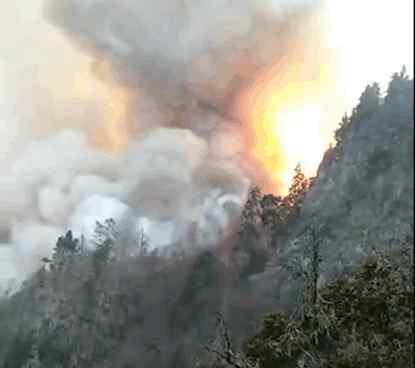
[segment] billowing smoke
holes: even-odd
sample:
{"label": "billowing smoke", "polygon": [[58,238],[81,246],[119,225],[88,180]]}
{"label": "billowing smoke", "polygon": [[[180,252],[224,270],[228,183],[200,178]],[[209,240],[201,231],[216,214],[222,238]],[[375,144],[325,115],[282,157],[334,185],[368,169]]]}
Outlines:
{"label": "billowing smoke", "polygon": [[[104,106],[88,106],[86,99],[71,100],[72,105],[56,106],[54,94],[64,94],[68,86],[63,81],[46,90],[53,81],[43,80],[28,88],[24,81],[17,81],[14,90],[24,86],[34,101],[42,100],[43,108],[27,109],[28,101],[20,106],[27,111],[19,130],[13,131],[13,114],[5,114],[6,108],[1,108],[5,130],[2,138],[0,193],[0,277],[22,275],[35,269],[41,257],[49,255],[58,235],[70,228],[90,239],[96,221],[111,217],[134,232],[144,229],[152,247],[180,246],[185,248],[210,246],[224,236],[230,219],[237,216],[253,177],[261,178],[260,170],[252,164],[245,149],[243,129],[234,108],[238,95],[249,86],[262,68],[288,57],[295,46],[305,41],[300,29],[319,6],[318,0],[251,0],[247,1],[225,0],[194,1],[182,0],[155,0],[151,2],[131,0],[49,0],[44,3],[45,18],[91,60],[91,73],[99,80],[122,94],[120,114],[109,118]],[[0,94],[0,105],[8,106],[4,94]],[[74,120],[73,105],[82,112]],[[63,67],[60,77],[65,82],[65,71]],[[85,89],[81,79],[79,93]],[[42,99],[42,91],[50,97]],[[111,149],[115,140],[116,151]]]}
{"label": "billowing smoke", "polygon": [[[132,90],[139,98],[141,93],[150,96],[158,115],[163,112],[156,120],[157,124],[164,123],[203,129],[209,122],[203,114],[208,107],[217,112],[226,113],[239,89],[253,78],[257,69],[279,58],[288,57],[290,50],[300,41],[296,37],[300,27],[304,28],[304,17],[317,7],[317,0],[288,1],[284,0],[252,0],[243,2],[231,0],[196,1],[176,0],[167,2],[159,0],[149,4],[143,1],[119,0],[90,1],[48,0],[46,7],[46,13],[49,20],[64,31],[77,46],[94,56],[96,74],[105,79],[108,69],[111,77]],[[147,125],[146,116],[138,115],[140,126]],[[141,105],[138,97],[137,106]],[[155,121],[150,118],[152,126]]]}

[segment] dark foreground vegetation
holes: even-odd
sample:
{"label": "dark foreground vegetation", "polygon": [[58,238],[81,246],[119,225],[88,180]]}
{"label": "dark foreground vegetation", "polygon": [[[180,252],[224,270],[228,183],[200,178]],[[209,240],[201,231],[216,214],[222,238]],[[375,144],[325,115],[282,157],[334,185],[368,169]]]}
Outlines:
{"label": "dark foreground vegetation", "polygon": [[304,291],[304,299],[294,314],[276,313],[265,315],[259,332],[247,339],[240,353],[234,350],[228,331],[221,316],[218,320],[218,329],[220,333],[220,342],[204,348],[218,360],[207,367],[265,368],[286,367],[368,368],[375,367],[413,367],[414,351],[414,317],[413,260],[411,248],[404,247],[397,253],[375,254],[366,259],[356,272],[346,278],[335,281],[317,292],[312,277],[308,280],[309,285]]}

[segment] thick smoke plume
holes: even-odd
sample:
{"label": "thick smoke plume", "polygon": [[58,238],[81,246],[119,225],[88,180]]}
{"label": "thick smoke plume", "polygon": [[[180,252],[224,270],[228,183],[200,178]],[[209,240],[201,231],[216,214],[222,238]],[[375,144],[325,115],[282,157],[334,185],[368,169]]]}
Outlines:
{"label": "thick smoke plume", "polygon": [[[246,152],[242,122],[235,110],[235,103],[240,93],[248,88],[262,69],[290,57],[292,50],[307,39],[302,30],[320,4],[317,0],[252,0],[248,1],[222,0],[197,1],[179,0],[156,0],[151,2],[131,0],[49,0],[44,3],[45,19],[64,34],[76,48],[92,59],[91,73],[116,92],[107,104],[115,104],[115,114],[109,117],[105,106],[89,106],[80,98],[78,105],[83,105],[81,124],[77,120],[69,121],[64,116],[71,116],[71,106],[57,106],[51,97],[44,103],[41,134],[31,126],[32,113],[28,112],[23,125],[23,138],[16,139],[9,123],[2,141],[5,153],[1,156],[0,203],[0,268],[7,264],[14,271],[0,272],[0,277],[22,275],[35,269],[41,257],[49,255],[57,236],[71,227],[77,235],[91,236],[95,221],[111,217],[135,232],[141,227],[146,233],[153,247],[179,246],[185,248],[209,246],[226,234],[227,225],[238,213],[253,177],[261,178],[262,173],[251,162]],[[48,90],[49,96],[64,94],[68,86],[63,82]],[[38,86],[29,90],[35,100],[43,89]],[[82,79],[79,84],[79,94],[85,93]],[[47,79],[39,84],[52,85]],[[65,70],[60,77],[65,81]]]}
{"label": "thick smoke plume", "polygon": [[[150,119],[150,124],[161,123],[203,128],[207,123],[198,120],[198,113],[210,107],[217,112],[227,112],[238,89],[251,80],[259,68],[279,58],[287,57],[296,43],[300,25],[304,28],[304,19],[317,5],[317,1],[253,0],[242,2],[231,0],[196,1],[176,0],[167,2],[156,1],[149,4],[143,1],[122,0],[118,1],[61,1],[49,0],[46,6],[46,13],[51,22],[61,28],[78,47],[95,56],[95,73],[105,78],[109,69],[110,76],[139,95],[144,94],[156,101],[156,114],[162,114],[163,121]],[[141,125],[147,123],[145,117],[137,115]]]}

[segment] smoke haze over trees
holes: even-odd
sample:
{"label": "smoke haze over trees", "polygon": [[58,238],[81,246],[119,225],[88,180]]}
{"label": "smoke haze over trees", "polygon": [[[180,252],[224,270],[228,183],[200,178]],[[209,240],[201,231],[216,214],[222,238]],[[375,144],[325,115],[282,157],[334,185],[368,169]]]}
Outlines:
{"label": "smoke haze over trees", "polygon": [[[108,1],[47,0],[43,5],[44,16],[54,31],[53,37],[42,28],[38,40],[36,31],[21,35],[22,40],[35,38],[33,50],[25,46],[25,61],[42,51],[58,62],[43,73],[38,65],[23,74],[22,57],[7,47],[11,68],[6,70],[10,101],[16,100],[16,117],[6,119],[7,127],[1,137],[2,146],[7,147],[1,157],[3,174],[0,180],[0,263],[11,270],[5,274],[21,277],[36,270],[42,258],[51,256],[53,240],[71,228],[75,237],[84,234],[86,246],[90,243],[96,221],[112,218],[124,229],[141,227],[155,249],[177,244],[184,248],[211,246],[224,236],[232,221],[240,211],[252,181],[261,184],[267,177],[247,152],[244,132],[234,110],[236,96],[250,85],[258,72],[264,67],[291,57],[292,46],[319,38],[320,26],[312,17],[320,6],[320,1],[250,1],[245,4],[220,0],[198,3],[186,1],[157,1],[150,4],[130,0]],[[83,54],[75,59],[61,44],[64,36]],[[27,5],[27,18],[35,24],[34,9]],[[71,61],[61,61],[60,51]],[[319,50],[323,50],[323,40],[318,39]],[[306,77],[315,71],[304,71]],[[134,239],[135,233],[124,235]],[[85,71],[85,64],[92,66]]]}
{"label": "smoke haze over trees", "polygon": [[[413,359],[413,81],[404,68],[393,75],[385,91],[383,81],[367,85],[352,111],[344,98],[386,65],[410,50],[406,29],[413,4],[411,0],[372,3],[359,1],[291,0],[32,0],[7,2],[0,14],[0,368],[205,368],[332,367],[339,368],[370,367],[407,368]],[[334,142],[324,155],[315,177],[309,177],[311,161],[319,161],[330,140]],[[299,161],[293,149],[282,155],[285,140],[302,153]],[[338,115],[347,111],[333,135]],[[276,170],[289,161],[290,170]],[[288,138],[277,126],[289,128]]]}
{"label": "smoke haze over trees", "polygon": [[307,179],[298,166],[287,196],[265,194],[257,187],[250,189],[235,230],[206,248],[189,250],[179,244],[167,254],[150,243],[136,223],[133,237],[127,223],[124,228],[111,218],[95,223],[95,231],[91,236],[94,246],[69,231],[57,238],[52,254],[18,291],[0,301],[0,366],[7,368],[40,367],[44,368],[129,367],[208,367],[269,368],[278,364],[282,367],[410,367],[413,357],[413,82],[404,71],[394,74],[384,98],[376,84],[368,86],[351,116],[345,116],[335,134],[336,145],[326,152],[316,178]]}

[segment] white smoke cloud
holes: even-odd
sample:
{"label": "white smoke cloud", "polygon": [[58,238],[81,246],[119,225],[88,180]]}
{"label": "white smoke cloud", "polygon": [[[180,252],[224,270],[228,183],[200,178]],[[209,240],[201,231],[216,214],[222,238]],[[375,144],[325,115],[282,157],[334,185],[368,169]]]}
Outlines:
{"label": "white smoke cloud", "polygon": [[[152,247],[166,247],[173,244],[186,248],[212,245],[222,237],[230,220],[241,208],[250,180],[250,171],[245,160],[243,136],[232,120],[231,107],[235,92],[263,66],[286,53],[298,27],[298,23],[319,1],[298,1],[252,0],[244,2],[219,0],[201,1],[155,1],[151,2],[127,0],[47,0],[44,7],[47,18],[57,29],[52,28],[40,16],[41,2],[36,0],[27,5],[11,4],[16,20],[0,19],[4,27],[0,41],[5,43],[6,56],[0,55],[0,163],[2,172],[0,186],[0,278],[23,276],[35,271],[42,257],[50,255],[57,237],[71,227],[77,235],[91,237],[95,222],[109,217],[135,224],[133,231],[144,229]],[[90,64],[96,78],[125,90],[129,97],[127,120],[131,130],[128,145],[117,153],[106,153],[91,144],[94,132],[105,129],[105,88],[88,73]],[[57,30],[61,31],[82,53],[73,50]],[[24,26],[18,29],[19,20]]]}
{"label": "white smoke cloud", "polygon": [[94,194],[82,201],[75,209],[69,220],[69,224],[74,233],[78,237],[82,235],[88,240],[93,240],[93,234],[96,222],[98,221],[102,223],[107,219],[113,218],[116,222],[121,220],[128,210],[128,206],[117,199],[106,196]]}
{"label": "white smoke cloud", "polygon": [[[18,273],[22,275],[33,272],[40,263],[42,257],[49,256],[58,236],[68,229],[72,229],[76,236],[84,236],[89,243],[92,239],[95,223],[111,217],[121,224],[127,215],[135,219],[135,233],[144,228],[152,248],[161,247],[180,242],[185,245],[189,224],[199,223],[199,235],[191,246],[210,245],[219,239],[228,220],[224,204],[226,195],[239,207],[248,182],[229,168],[222,168],[223,173],[217,168],[209,170],[219,176],[215,179],[211,174],[212,184],[194,177],[199,170],[208,173],[203,167],[207,163],[208,144],[189,130],[173,128],[160,128],[133,142],[127,150],[111,157],[89,146],[81,131],[65,130],[46,138],[29,143],[16,159],[7,174],[0,181],[0,215],[2,219],[2,234],[15,253],[15,268],[11,275]],[[234,184],[226,188],[228,177],[233,178]],[[10,268],[10,256],[7,262]]]}

